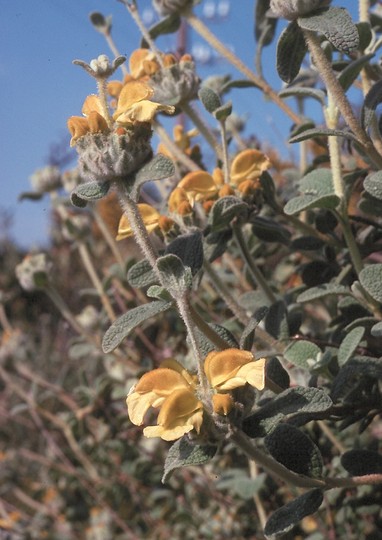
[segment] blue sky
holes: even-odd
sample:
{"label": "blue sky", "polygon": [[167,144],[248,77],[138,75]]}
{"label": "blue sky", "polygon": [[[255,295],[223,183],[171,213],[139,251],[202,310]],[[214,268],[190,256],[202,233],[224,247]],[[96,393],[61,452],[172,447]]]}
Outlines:
{"label": "blue sky", "polygon": [[[106,15],[113,14],[113,36],[121,53],[128,56],[139,44],[139,34],[125,7],[117,0],[2,0],[0,7],[2,26],[0,45],[3,54],[0,61],[1,149],[0,208],[13,213],[12,239],[24,247],[46,246],[49,241],[49,200],[45,197],[42,202],[16,201],[20,192],[30,191],[29,177],[37,169],[45,166],[52,144],[69,139],[66,128],[66,121],[69,116],[80,114],[82,103],[87,94],[96,92],[93,80],[80,68],[71,63],[76,58],[88,61],[103,53],[111,55],[102,35],[95,31],[89,21],[89,12],[99,11]],[[217,7],[222,0],[205,0],[197,10],[201,14],[207,3],[212,12],[215,6],[216,18],[207,19],[208,24],[249,66],[253,66],[254,47],[253,28],[253,0],[232,0],[229,16],[224,20],[217,15]],[[256,89],[232,91],[231,96],[236,113],[249,115],[251,129],[260,140],[280,147],[286,139],[290,122],[270,104],[266,102]],[[217,73],[229,73],[236,78],[242,78],[225,62],[215,58],[213,65],[198,63],[198,72],[202,78]],[[270,46],[265,53],[266,76],[277,89],[282,85],[275,73],[275,50]],[[198,36],[191,36],[190,41],[195,50],[207,55],[212,53]],[[161,39],[161,49],[168,51],[175,48],[175,38],[171,36]],[[137,0],[141,11],[151,9],[151,0]],[[333,5],[342,5],[335,1]]]}

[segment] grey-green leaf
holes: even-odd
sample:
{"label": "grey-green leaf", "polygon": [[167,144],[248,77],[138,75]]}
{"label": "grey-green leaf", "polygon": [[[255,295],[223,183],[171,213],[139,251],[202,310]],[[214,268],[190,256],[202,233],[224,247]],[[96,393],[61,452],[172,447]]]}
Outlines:
{"label": "grey-green leaf", "polygon": [[369,174],[365,179],[363,184],[365,189],[369,194],[377,199],[382,201],[382,170],[374,173]]}
{"label": "grey-green leaf", "polygon": [[315,32],[321,32],[339,51],[348,53],[358,48],[359,44],[359,36],[357,28],[353,22],[350,15],[346,9],[331,7],[325,10],[322,10],[316,14],[312,14],[306,17],[302,17],[298,18],[298,24],[301,28]]}
{"label": "grey-green leaf", "polygon": [[295,525],[305,517],[316,512],[322,503],[323,499],[323,492],[319,489],[315,489],[305,493],[277,510],[271,515],[266,524],[264,529],[264,533],[269,540],[272,540],[278,536],[287,532],[292,529]]}
{"label": "grey-green leaf", "polygon": [[243,429],[247,435],[253,438],[258,437],[263,437],[270,433],[280,422],[287,419],[296,421],[300,418],[304,423],[314,418],[327,411],[332,405],[332,400],[324,391],[317,388],[297,386],[286,390],[261,407],[253,414],[244,420],[243,425]]}
{"label": "grey-green leaf", "polygon": [[234,217],[240,216],[245,217],[248,212],[248,205],[237,197],[232,196],[228,196],[217,200],[211,210],[209,217],[209,223],[213,231],[218,231],[226,228]]}
{"label": "grey-green leaf", "polygon": [[280,36],[277,46],[277,70],[280,77],[285,83],[291,83],[299,73],[302,62],[307,51],[307,46],[303,34],[296,21],[292,21],[285,29]]}
{"label": "grey-green leaf", "polygon": [[295,426],[285,423],[281,423],[265,438],[264,442],[267,449],[272,456],[280,463],[295,473],[304,475],[309,477],[318,478],[322,476],[323,463],[320,451],[310,438]]}
{"label": "grey-green leaf", "polygon": [[297,366],[302,368],[311,369],[314,364],[316,364],[322,351],[316,344],[306,340],[298,340],[296,341],[292,341],[287,347],[284,352],[284,358],[288,361]]}
{"label": "grey-green leaf", "polygon": [[353,61],[342,71],[338,77],[338,79],[342,87],[345,92],[349,89],[355,80],[358,76],[363,67],[368,63],[370,59],[376,55],[374,53],[370,53],[359,58]]}
{"label": "grey-green leaf", "polygon": [[183,294],[192,287],[192,277],[191,268],[184,265],[181,259],[177,255],[169,254],[158,258],[156,265],[161,277],[162,284],[172,295],[176,296],[179,294]]}
{"label": "grey-green leaf", "polygon": [[379,322],[374,325],[373,326],[370,331],[372,336],[377,337],[382,337],[382,322]]}
{"label": "grey-green leaf", "polygon": [[300,98],[310,97],[318,101],[323,107],[326,103],[326,94],[321,90],[307,87],[303,87],[291,86],[280,91],[279,96],[283,98],[291,97],[295,97]]}
{"label": "grey-green leaf", "polygon": [[368,130],[375,116],[375,111],[377,107],[382,101],[382,80],[379,80],[374,84],[365,97],[363,106],[362,110],[361,119],[362,125],[365,130]]}
{"label": "grey-green leaf", "polygon": [[359,277],[361,284],[364,288],[377,302],[382,303],[382,264],[373,264],[368,266],[367,266],[360,272]]}
{"label": "grey-green leaf", "polygon": [[199,91],[198,94],[200,100],[208,112],[212,113],[222,105],[221,99],[217,93],[208,86],[202,86]]}
{"label": "grey-green leaf", "polygon": [[352,295],[350,289],[342,285],[329,283],[310,288],[302,293],[297,297],[297,302],[308,302],[326,297],[332,295]]}
{"label": "grey-green leaf", "polygon": [[263,306],[258,309],[254,315],[250,319],[248,323],[244,329],[240,339],[240,349],[248,350],[250,351],[252,347],[255,333],[255,330],[264,317],[266,316],[269,310],[267,306]]}
{"label": "grey-green leaf", "polygon": [[197,231],[194,233],[184,234],[179,236],[166,247],[165,253],[175,255],[180,258],[184,265],[190,267],[193,275],[194,275],[202,268],[203,262],[203,245],[201,232]]}
{"label": "grey-green leaf", "polygon": [[366,330],[362,327],[356,327],[351,330],[345,337],[341,343],[338,352],[338,365],[342,366],[350,359],[357,348]]}
{"label": "grey-green leaf", "polygon": [[321,168],[311,172],[301,179],[299,183],[299,190],[303,194],[292,199],[285,205],[284,210],[287,215],[292,215],[304,210],[312,208],[334,208],[338,205],[340,201],[339,197],[335,194],[331,170]]}
{"label": "grey-green leaf", "polygon": [[86,201],[93,200],[97,200],[103,198],[108,192],[110,188],[110,184],[109,180],[104,182],[88,182],[84,184],[80,184],[71,194],[76,196]]}
{"label": "grey-green leaf", "polygon": [[142,259],[142,260],[135,264],[128,270],[127,277],[129,284],[133,287],[139,288],[158,283],[158,278],[152,268],[150,264],[146,259]]}
{"label": "grey-green leaf", "polygon": [[130,333],[133,330],[143,322],[152,317],[167,310],[171,307],[172,302],[159,301],[155,301],[150,303],[141,305],[132,309],[117,319],[105,333],[102,343],[103,352],[108,353],[114,350]]}
{"label": "grey-green leaf", "polygon": [[218,121],[221,122],[225,121],[231,114],[232,112],[232,103],[233,102],[229,101],[228,102],[222,105],[216,109],[214,110],[213,114]]}
{"label": "grey-green leaf", "polygon": [[382,474],[382,455],[379,453],[374,451],[363,449],[355,449],[344,453],[341,457],[341,465],[353,476],[360,476],[374,474]]}
{"label": "grey-green leaf", "polygon": [[[163,18],[157,23],[152,26],[149,30],[150,37],[154,40],[161,35],[168,34],[176,32],[179,28],[181,23],[181,19],[179,15],[175,13],[170,15],[167,17]],[[141,42],[141,48],[149,48],[149,45],[145,39],[143,38]]]}
{"label": "grey-green leaf", "polygon": [[147,163],[135,174],[130,193],[131,198],[136,201],[138,199],[141,186],[148,181],[156,181],[173,176],[175,172],[174,164],[172,160],[162,154],[157,154],[154,158]]}
{"label": "grey-green leaf", "polygon": [[206,463],[212,459],[216,453],[217,449],[216,445],[204,445],[194,444],[185,437],[175,442],[170,448],[165,461],[164,472],[162,479],[162,483],[166,483],[174,469],[186,466],[195,465],[201,465]]}
{"label": "grey-green leaf", "polygon": [[315,128],[311,129],[306,129],[299,133],[291,137],[288,142],[292,144],[299,142],[317,137],[323,136],[327,137],[332,136],[342,137],[348,139],[350,139],[356,142],[358,141],[354,134],[349,131],[333,129],[321,128]]}

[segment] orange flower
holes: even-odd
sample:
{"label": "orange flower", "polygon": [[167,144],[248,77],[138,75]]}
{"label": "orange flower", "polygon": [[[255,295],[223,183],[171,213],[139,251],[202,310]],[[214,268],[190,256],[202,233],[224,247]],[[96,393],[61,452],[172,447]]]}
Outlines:
{"label": "orange flower", "polygon": [[106,133],[110,131],[108,123],[103,114],[103,110],[98,96],[93,94],[86,97],[82,109],[83,117],[73,116],[68,119],[67,124],[69,130],[72,136],[70,143],[70,146],[74,146],[77,140],[88,133],[97,133],[102,132]]}
{"label": "orange flower", "polygon": [[[143,203],[137,205],[142,218],[148,233],[153,232],[159,225],[159,221],[161,216],[159,212],[154,208],[150,205]],[[133,231],[127,217],[124,213],[121,217],[118,228],[118,233],[116,239],[117,241],[124,239],[128,237],[133,236]]]}

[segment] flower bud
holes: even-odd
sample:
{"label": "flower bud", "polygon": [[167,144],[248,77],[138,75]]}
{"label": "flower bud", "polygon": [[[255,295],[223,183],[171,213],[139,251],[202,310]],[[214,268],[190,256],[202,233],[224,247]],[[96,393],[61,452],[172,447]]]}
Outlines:
{"label": "flower bud", "polygon": [[109,74],[112,68],[108,57],[104,54],[102,54],[96,59],[91,60],[89,65],[94,72],[96,74],[101,77],[105,77],[104,76]]}
{"label": "flower bud", "polygon": [[30,181],[32,186],[36,192],[40,193],[44,193],[52,191],[61,187],[61,174],[59,170],[56,166],[47,166],[43,168],[38,170],[30,177]]}
{"label": "flower bud", "polygon": [[331,0],[270,0],[270,7],[273,13],[277,17],[284,18],[288,20],[292,20],[302,16],[304,16],[318,9],[319,8],[327,6]]}
{"label": "flower bud", "polygon": [[45,288],[49,283],[52,274],[53,266],[44,253],[38,253],[40,254],[27,255],[20,264],[17,265],[15,271],[16,276],[22,288],[28,291],[32,291]]}

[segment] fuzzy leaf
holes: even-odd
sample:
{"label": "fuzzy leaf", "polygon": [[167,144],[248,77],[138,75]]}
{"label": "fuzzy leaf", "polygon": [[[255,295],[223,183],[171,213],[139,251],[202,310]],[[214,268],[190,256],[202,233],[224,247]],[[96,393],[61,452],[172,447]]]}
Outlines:
{"label": "fuzzy leaf", "polygon": [[161,276],[162,283],[172,295],[176,296],[179,294],[183,294],[192,287],[192,277],[191,268],[184,265],[182,261],[178,256],[171,254],[167,254],[157,259],[157,268]]}
{"label": "fuzzy leaf", "polygon": [[343,366],[352,356],[359,344],[365,332],[365,329],[361,327],[356,327],[349,332],[342,341],[338,351],[338,362],[340,366]]}
{"label": "fuzzy leaf", "polygon": [[260,216],[257,216],[251,220],[253,233],[261,240],[265,242],[272,242],[281,243],[288,246],[291,234],[287,229],[278,223],[273,219]]}
{"label": "fuzzy leaf", "polygon": [[298,97],[296,98],[305,97],[310,97],[316,100],[323,106],[326,104],[326,95],[324,91],[318,89],[306,87],[301,87],[293,86],[284,89],[279,92],[279,96],[283,98],[291,97]]}
{"label": "fuzzy leaf", "polygon": [[248,436],[253,438],[266,436],[281,422],[287,419],[296,421],[300,418],[305,422],[318,417],[332,406],[332,401],[328,395],[322,390],[309,387],[296,386],[286,390],[261,407],[253,414],[245,419],[243,423],[243,429]]}
{"label": "fuzzy leaf", "polygon": [[339,204],[340,200],[338,196],[334,193],[332,174],[330,170],[321,168],[311,172],[301,179],[299,183],[299,189],[303,194],[290,200],[284,207],[284,212],[288,215],[292,215],[304,210],[312,208],[334,208]]}
{"label": "fuzzy leaf", "polygon": [[360,282],[362,286],[377,302],[382,303],[382,264],[373,264],[368,266],[367,266],[360,272],[359,276]]}
{"label": "fuzzy leaf", "polygon": [[256,478],[250,478],[245,470],[236,468],[230,468],[230,470],[222,474],[216,484],[216,488],[220,490],[227,490],[231,496],[236,495],[242,499],[246,500],[250,500],[264,485],[267,475],[264,473],[257,475]]}
{"label": "fuzzy leaf", "polygon": [[307,51],[307,46],[303,34],[296,21],[292,21],[285,29],[280,36],[277,46],[277,70],[280,77],[285,83],[291,83],[299,73],[302,62]]}
{"label": "fuzzy leaf", "polygon": [[75,206],[79,208],[85,208],[87,205],[87,201],[81,198],[74,192],[73,191],[70,195],[70,199],[73,206]]}
{"label": "fuzzy leaf", "polygon": [[341,8],[330,7],[315,14],[311,14],[306,17],[302,17],[298,18],[298,25],[303,29],[322,33],[335,48],[342,52],[348,53],[358,48],[359,44],[359,36],[358,31],[349,14],[345,9]]}
{"label": "fuzzy leaf", "polygon": [[242,333],[240,340],[240,349],[248,350],[250,351],[252,347],[254,339],[255,330],[259,324],[268,312],[268,307],[264,306],[258,309],[254,315],[249,321]]}
{"label": "fuzzy leaf", "polygon": [[131,183],[131,188],[130,195],[133,200],[137,201],[140,189],[143,184],[149,181],[155,181],[170,177],[174,175],[175,169],[173,161],[169,158],[161,154],[157,154],[157,155],[137,171]]}
{"label": "fuzzy leaf", "polygon": [[317,362],[321,353],[321,349],[315,344],[309,341],[303,340],[297,340],[290,343],[287,347],[284,352],[284,358],[288,361],[297,366],[302,368],[311,369]]}
{"label": "fuzzy leaf", "polygon": [[[176,32],[179,28],[181,23],[181,19],[179,15],[175,13],[163,18],[157,23],[152,26],[149,30],[150,37],[154,40],[161,35],[168,34]],[[149,45],[146,40],[142,37],[141,44],[141,48],[149,48]]]}
{"label": "fuzzy leaf", "polygon": [[310,288],[302,293],[297,297],[297,302],[309,302],[313,300],[320,299],[332,295],[352,295],[350,289],[342,285],[328,283],[316,287]]}
{"label": "fuzzy leaf", "polygon": [[365,179],[363,184],[365,189],[369,194],[377,199],[382,201],[382,171],[379,171],[368,175]]}
{"label": "fuzzy leaf", "polygon": [[180,235],[166,247],[165,254],[173,254],[180,258],[184,265],[190,267],[193,275],[195,275],[201,268],[203,264],[203,251],[202,234],[198,231],[194,233]]}
{"label": "fuzzy leaf", "polygon": [[367,356],[352,357],[339,372],[332,383],[331,395],[333,400],[336,402],[340,400],[346,401],[347,397],[352,391],[355,386],[362,380],[382,379],[382,358],[378,359]]}
{"label": "fuzzy leaf", "polygon": [[131,309],[126,313],[120,317],[109,327],[104,336],[102,343],[102,348],[104,353],[108,353],[114,350],[130,333],[133,330],[143,322],[152,317],[167,310],[171,307],[172,302],[159,301],[155,301],[150,303],[141,305],[135,308]]}
{"label": "fuzzy leaf", "polygon": [[218,94],[208,86],[202,86],[198,93],[199,98],[205,108],[208,112],[212,113],[220,107],[222,106],[221,100]]}
{"label": "fuzzy leaf", "polygon": [[303,141],[309,139],[318,137],[323,136],[327,137],[332,136],[342,137],[353,140],[357,143],[357,138],[349,131],[333,129],[321,128],[314,128],[312,129],[306,129],[296,135],[292,136],[288,142],[292,144]]}
{"label": "fuzzy leaf", "polygon": [[231,114],[232,112],[232,103],[233,102],[229,101],[228,102],[222,105],[216,109],[214,110],[213,114],[218,121],[221,122],[225,121]]}
{"label": "fuzzy leaf", "polygon": [[322,475],[323,464],[321,454],[318,448],[308,436],[304,434],[301,430],[292,425],[285,423],[281,423],[265,438],[264,442],[267,449],[273,458],[293,472],[307,476],[316,478],[320,478]]}
{"label": "fuzzy leaf", "polygon": [[127,275],[127,279],[130,285],[137,288],[144,287],[151,285],[155,283],[158,283],[158,279],[150,264],[146,259],[142,259],[142,260],[132,266],[128,271]]}
{"label": "fuzzy leaf", "polygon": [[72,194],[81,199],[86,200],[84,201],[97,200],[103,198],[108,192],[110,188],[110,184],[109,180],[104,182],[88,182],[80,185],[76,187]]}
{"label": "fuzzy leaf", "polygon": [[369,61],[369,60],[375,56],[374,52],[358,58],[353,61],[342,71],[338,77],[338,79],[342,87],[345,92],[348,90],[356,79],[363,68]]}
{"label": "fuzzy leaf", "polygon": [[288,372],[286,371],[277,357],[273,357],[267,360],[266,367],[266,378],[271,381],[278,385],[281,389],[285,390],[289,388],[290,384],[290,378]]}
{"label": "fuzzy leaf", "polygon": [[258,87],[256,84],[251,81],[244,79],[237,79],[233,80],[230,80],[223,85],[221,89],[221,93],[225,93],[233,88],[241,88]]}
{"label": "fuzzy leaf", "polygon": [[256,0],[255,17],[255,38],[257,42],[261,42],[261,46],[266,46],[270,44],[273,40],[275,32],[277,22],[277,18],[268,16],[268,12],[270,8],[270,0]]}
{"label": "fuzzy leaf", "polygon": [[265,319],[265,328],[267,332],[271,334],[274,338],[279,339],[283,339],[288,338],[290,334],[289,329],[286,305],[283,300],[279,300],[271,305]]}
{"label": "fuzzy leaf", "polygon": [[174,443],[169,450],[165,461],[164,472],[162,479],[162,483],[167,482],[170,477],[172,472],[177,468],[193,465],[193,466],[205,464],[215,456],[217,449],[216,445],[203,445],[193,444],[186,438],[184,437]]}
{"label": "fuzzy leaf", "polygon": [[376,452],[368,450],[361,450],[355,449],[344,453],[341,457],[341,465],[353,476],[360,476],[374,474],[382,474],[382,455]]}
{"label": "fuzzy leaf", "polygon": [[375,337],[382,337],[382,322],[377,322],[371,329],[371,335]]}
{"label": "fuzzy leaf", "polygon": [[246,215],[248,211],[248,205],[237,197],[232,196],[228,196],[217,200],[211,210],[209,217],[209,222],[213,231],[217,231],[226,228],[232,220],[233,218]]}
{"label": "fuzzy leaf", "polygon": [[382,101],[382,80],[379,80],[374,84],[365,97],[361,115],[361,119],[362,125],[365,130],[368,130],[375,116],[375,111],[377,107]]}
{"label": "fuzzy leaf", "polygon": [[273,540],[277,536],[285,533],[289,531],[300,521],[305,517],[314,513],[318,510],[323,500],[323,492],[319,489],[315,489],[305,493],[277,510],[271,515],[266,524],[264,530],[264,534],[269,540]]}

